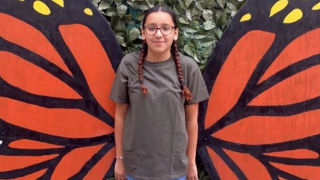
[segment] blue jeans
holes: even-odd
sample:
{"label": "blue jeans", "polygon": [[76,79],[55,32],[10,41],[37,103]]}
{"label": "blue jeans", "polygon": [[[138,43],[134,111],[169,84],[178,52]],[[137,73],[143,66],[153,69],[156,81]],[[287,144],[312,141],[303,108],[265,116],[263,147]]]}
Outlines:
{"label": "blue jeans", "polygon": [[[186,178],[186,176],[185,176],[178,178],[172,180],[185,180]],[[129,176],[127,176],[127,180],[138,180]]]}

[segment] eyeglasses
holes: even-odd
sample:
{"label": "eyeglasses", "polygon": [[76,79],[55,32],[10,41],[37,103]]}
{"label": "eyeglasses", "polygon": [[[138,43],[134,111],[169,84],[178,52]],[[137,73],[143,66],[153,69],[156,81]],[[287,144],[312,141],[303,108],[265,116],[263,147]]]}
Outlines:
{"label": "eyeglasses", "polygon": [[162,34],[165,35],[169,35],[173,32],[171,31],[176,27],[172,26],[163,26],[159,27],[155,26],[144,26],[145,30],[145,32],[149,35],[155,35],[158,30],[159,29]]}

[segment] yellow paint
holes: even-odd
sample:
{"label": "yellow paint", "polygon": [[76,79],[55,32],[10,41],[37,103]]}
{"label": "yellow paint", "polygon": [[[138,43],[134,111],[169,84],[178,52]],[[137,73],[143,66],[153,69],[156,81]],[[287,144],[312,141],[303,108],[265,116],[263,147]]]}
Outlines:
{"label": "yellow paint", "polygon": [[49,8],[46,4],[39,0],[35,1],[33,4],[33,8],[39,13],[43,15],[49,15],[51,12]]}
{"label": "yellow paint", "polygon": [[51,0],[54,2],[59,5],[59,6],[64,7],[64,0]]}
{"label": "yellow paint", "polygon": [[285,18],[283,22],[283,23],[288,24],[293,23],[299,20],[303,17],[303,13],[300,9],[296,8],[297,9],[292,10]]}
{"label": "yellow paint", "polygon": [[25,1],[23,0],[18,0],[21,1]]}
{"label": "yellow paint", "polygon": [[240,22],[249,21],[251,19],[251,15],[252,14],[248,13],[246,14],[241,17]]}
{"label": "yellow paint", "polygon": [[288,5],[289,1],[287,0],[280,0],[276,2],[272,7],[270,11],[270,13],[269,17],[271,17],[277,13],[281,11]]}
{"label": "yellow paint", "polygon": [[320,10],[320,2],[316,4],[312,7],[312,10]]}
{"label": "yellow paint", "polygon": [[92,10],[89,8],[85,8],[84,11],[84,13],[90,16],[94,15],[93,14]]}

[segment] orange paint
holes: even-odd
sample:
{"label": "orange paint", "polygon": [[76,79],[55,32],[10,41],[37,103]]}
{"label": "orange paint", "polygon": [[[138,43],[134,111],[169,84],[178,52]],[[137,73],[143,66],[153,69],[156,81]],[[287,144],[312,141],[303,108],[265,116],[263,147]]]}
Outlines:
{"label": "orange paint", "polygon": [[65,98],[80,99],[81,97],[80,95],[59,79],[49,73],[43,69],[16,55],[9,52],[4,51],[0,51],[0,76],[6,81],[10,84],[21,89],[33,94],[47,96]]}
{"label": "orange paint", "polygon": [[94,154],[98,152],[101,149],[104,144],[101,145],[80,148],[78,148],[73,150],[69,153],[63,157],[59,164],[56,166],[55,170],[52,175],[51,180],[60,180],[67,179],[78,173],[88,160],[90,160]]}
{"label": "orange paint", "polygon": [[205,128],[208,128],[216,122],[222,117],[235,105],[244,89],[252,73],[263,56],[267,51],[273,42],[275,37],[276,36],[272,33],[258,30],[254,30],[247,33],[239,40],[231,51],[229,55],[223,65],[219,73],[210,95],[208,106],[208,110],[205,119]]}
{"label": "orange paint", "polygon": [[77,109],[48,108],[46,108],[39,106],[22,102],[8,98],[0,97],[0,118],[9,123],[32,130],[43,133],[62,137],[77,138],[84,138],[100,136],[108,134],[113,132],[113,128],[108,125],[95,117],[81,110]]}
{"label": "orange paint", "polygon": [[37,179],[43,175],[47,170],[48,169],[43,169],[45,170],[41,170],[25,176],[17,178],[11,179],[12,180],[32,180]]}
{"label": "orange paint", "polygon": [[34,165],[48,160],[54,159],[57,155],[52,155],[34,156],[10,156],[0,155],[0,172],[2,172],[19,169]]}
{"label": "orange paint", "polygon": [[270,156],[282,157],[286,158],[303,159],[315,159],[319,157],[319,154],[316,152],[306,149],[295,149],[297,150],[283,151],[279,152],[265,153],[263,154]]}
{"label": "orange paint", "polygon": [[25,48],[41,56],[52,63],[56,65],[66,72],[72,75],[70,71],[64,62],[51,43],[42,33],[42,32],[27,23],[7,14],[0,13],[0,36],[6,40],[13,43]]}
{"label": "orange paint", "polygon": [[284,171],[299,177],[303,179],[312,180],[319,180],[320,178],[320,167],[318,166],[297,165],[288,165],[276,163],[269,163],[272,165]]}
{"label": "orange paint", "polygon": [[269,89],[263,92],[251,101],[249,105],[269,106],[272,105],[286,105],[293,104],[305,101],[320,96],[320,85],[318,77],[320,76],[320,65],[317,65],[296,74],[280,82]]}
{"label": "orange paint", "polygon": [[214,137],[235,143],[255,145],[262,144],[270,144],[290,141],[299,139],[307,137],[314,135],[319,134],[320,130],[319,122],[320,110],[316,110],[310,111],[292,116],[252,116],[242,119],[239,121],[224,128],[213,134]]}
{"label": "orange paint", "polygon": [[237,176],[233,173],[233,172],[223,160],[211,149],[207,147],[207,150],[211,159],[212,163],[213,161],[214,166],[216,169],[221,180],[238,180]]}
{"label": "orange paint", "polygon": [[56,145],[42,142],[26,139],[22,139],[20,140],[12,141],[9,145],[10,148],[23,149],[43,149],[58,148],[62,148],[63,146]]}
{"label": "orange paint", "polygon": [[109,99],[109,94],[110,94],[115,74],[108,56],[105,51],[101,43],[94,33],[87,27],[83,25],[77,24],[71,25],[63,25],[59,26],[59,30],[63,37],[63,38],[70,49],[82,70],[86,78],[88,84],[93,94],[97,100],[112,117],[114,117],[115,110],[115,106],[114,102]]}
{"label": "orange paint", "polygon": [[246,153],[240,153],[224,149],[224,150],[228,155],[235,163],[241,170],[249,180],[271,180],[271,178],[267,170],[263,164],[255,158],[252,156]]}
{"label": "orange paint", "polygon": [[306,58],[310,57],[314,55],[320,54],[320,48],[319,44],[320,40],[320,28],[317,28],[302,35],[298,37],[286,46],[285,48],[274,61],[270,66],[265,73],[258,82],[260,83],[279,71],[290,65],[300,61]]}
{"label": "orange paint", "polygon": [[108,170],[109,170],[115,157],[115,148],[112,148],[96,165],[92,168],[84,178],[84,180],[102,179],[104,179],[103,178]]}

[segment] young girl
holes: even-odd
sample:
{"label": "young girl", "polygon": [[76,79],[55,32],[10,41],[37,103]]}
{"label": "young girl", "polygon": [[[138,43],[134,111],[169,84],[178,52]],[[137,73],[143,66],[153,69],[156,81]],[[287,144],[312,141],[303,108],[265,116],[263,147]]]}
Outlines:
{"label": "young girl", "polygon": [[157,6],[148,10],[145,14],[141,30],[143,43],[140,53],[136,52],[128,54],[123,58],[119,66],[110,96],[111,99],[116,102],[115,125],[116,158],[115,171],[115,176],[117,180],[181,180],[185,179],[192,180],[197,180],[197,169],[195,161],[196,153],[198,126],[197,122],[198,108],[198,103],[208,98],[208,93],[200,71],[196,63],[190,58],[185,56],[178,52],[177,42],[178,34],[177,22],[176,17],[172,11],[166,7]]}

